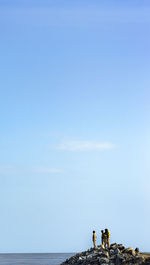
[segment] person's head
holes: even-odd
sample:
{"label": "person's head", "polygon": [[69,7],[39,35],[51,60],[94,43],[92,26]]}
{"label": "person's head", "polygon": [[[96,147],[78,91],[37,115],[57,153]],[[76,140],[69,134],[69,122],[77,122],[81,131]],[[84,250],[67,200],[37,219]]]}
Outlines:
{"label": "person's head", "polygon": [[101,233],[103,233],[103,230],[101,230]]}
{"label": "person's head", "polygon": [[93,235],[95,233],[94,229],[93,231]]}
{"label": "person's head", "polygon": [[105,232],[108,233],[108,229],[105,229]]}

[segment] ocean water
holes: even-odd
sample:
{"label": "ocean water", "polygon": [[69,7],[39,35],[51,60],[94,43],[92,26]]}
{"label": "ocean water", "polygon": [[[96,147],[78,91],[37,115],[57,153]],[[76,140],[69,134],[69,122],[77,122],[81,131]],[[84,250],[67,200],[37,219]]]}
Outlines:
{"label": "ocean water", "polygon": [[49,253],[51,254],[45,253],[47,254],[41,253],[43,254],[0,254],[0,265],[59,265],[68,258],[75,254],[73,253]]}

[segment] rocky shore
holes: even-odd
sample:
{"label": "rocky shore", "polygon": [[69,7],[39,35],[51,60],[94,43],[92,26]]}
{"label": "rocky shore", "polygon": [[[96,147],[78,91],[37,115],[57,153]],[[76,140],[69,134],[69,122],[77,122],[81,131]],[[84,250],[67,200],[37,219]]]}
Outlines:
{"label": "rocky shore", "polygon": [[150,257],[139,253],[139,249],[137,247],[134,251],[133,248],[125,248],[122,244],[118,244],[114,243],[115,244],[111,244],[109,248],[105,249],[100,246],[99,245],[96,249],[92,248],[86,251],[77,254],[68,259],[60,265],[110,265],[133,265],[131,264],[140,265],[150,265]]}

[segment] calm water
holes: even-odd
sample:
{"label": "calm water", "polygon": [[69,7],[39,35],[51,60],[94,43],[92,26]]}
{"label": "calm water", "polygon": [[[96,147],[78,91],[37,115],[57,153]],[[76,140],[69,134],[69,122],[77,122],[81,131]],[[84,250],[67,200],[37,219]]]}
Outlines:
{"label": "calm water", "polygon": [[56,254],[50,253],[52,254],[0,254],[0,265],[58,265],[60,264],[68,258],[75,254],[71,253],[54,253]]}

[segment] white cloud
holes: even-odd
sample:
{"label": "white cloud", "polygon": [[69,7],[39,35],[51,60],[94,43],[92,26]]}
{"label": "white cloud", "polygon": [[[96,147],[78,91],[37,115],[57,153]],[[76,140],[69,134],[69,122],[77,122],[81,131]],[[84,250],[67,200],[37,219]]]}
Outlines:
{"label": "white cloud", "polygon": [[80,151],[101,150],[111,149],[115,147],[115,145],[113,143],[109,142],[100,142],[84,141],[68,141],[66,142],[62,142],[58,147],[58,149],[62,150],[73,151]]}

